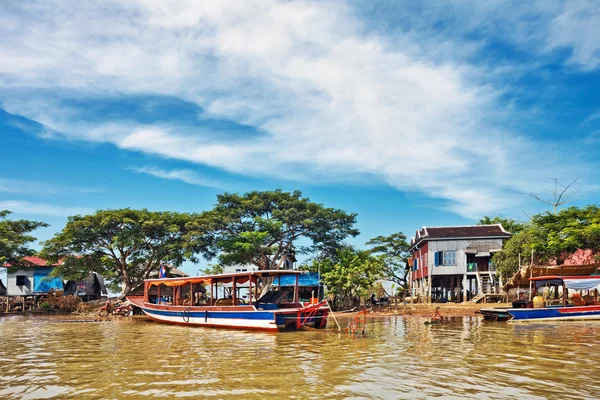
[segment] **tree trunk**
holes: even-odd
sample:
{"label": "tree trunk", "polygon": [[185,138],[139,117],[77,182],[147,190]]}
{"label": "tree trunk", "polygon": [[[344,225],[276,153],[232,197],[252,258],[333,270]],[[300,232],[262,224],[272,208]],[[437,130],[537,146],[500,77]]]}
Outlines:
{"label": "tree trunk", "polygon": [[134,288],[129,283],[125,282],[123,282],[122,287],[122,291],[119,297],[120,298],[122,299],[126,297]]}

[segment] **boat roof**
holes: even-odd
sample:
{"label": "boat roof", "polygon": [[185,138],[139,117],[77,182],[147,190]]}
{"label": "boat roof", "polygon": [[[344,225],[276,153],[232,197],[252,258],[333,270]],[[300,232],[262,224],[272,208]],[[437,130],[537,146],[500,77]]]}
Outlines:
{"label": "boat roof", "polygon": [[578,290],[600,290],[600,276],[594,276],[543,276],[531,278],[530,280],[535,282],[536,287],[543,286],[545,282],[549,282],[558,285],[562,283],[569,289]]}
{"label": "boat roof", "polygon": [[207,275],[192,277],[153,279],[148,279],[144,280],[151,285],[159,285],[163,284],[167,286],[178,286],[191,283],[209,283],[220,282],[227,283],[232,281],[235,279],[236,282],[243,283],[247,282],[252,276],[254,282],[256,278],[295,275],[300,275],[304,272],[293,270],[260,270],[258,271],[248,271],[232,273]]}

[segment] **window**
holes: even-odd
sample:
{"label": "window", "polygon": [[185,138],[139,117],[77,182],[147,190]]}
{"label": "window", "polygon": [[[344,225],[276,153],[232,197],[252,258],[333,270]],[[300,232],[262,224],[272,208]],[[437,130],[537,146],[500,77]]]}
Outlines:
{"label": "window", "polygon": [[435,258],[434,263],[437,266],[452,266],[456,265],[456,251],[441,251],[439,252],[435,252],[434,254]]}
{"label": "window", "polygon": [[27,276],[22,275],[18,275],[17,277],[16,275],[16,285],[19,286],[26,286],[28,285],[28,281]]}

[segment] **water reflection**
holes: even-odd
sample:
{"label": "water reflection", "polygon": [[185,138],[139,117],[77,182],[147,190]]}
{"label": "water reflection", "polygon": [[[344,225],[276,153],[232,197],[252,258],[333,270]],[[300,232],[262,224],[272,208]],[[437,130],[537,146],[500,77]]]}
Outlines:
{"label": "water reflection", "polygon": [[368,321],[366,337],[352,337],[330,331],[316,331],[273,334],[168,326],[141,319],[124,319],[101,323],[61,323],[49,318],[7,317],[0,319],[0,399],[77,398],[140,398],[145,396],[170,397],[262,398],[276,396],[283,398],[426,398],[436,396],[451,398],[568,398],[597,397],[599,386],[594,379],[600,369],[591,357],[600,350],[599,323],[564,323],[557,325],[523,325],[500,323],[485,323],[476,317],[454,318],[442,324],[425,325],[425,318],[379,318]]}

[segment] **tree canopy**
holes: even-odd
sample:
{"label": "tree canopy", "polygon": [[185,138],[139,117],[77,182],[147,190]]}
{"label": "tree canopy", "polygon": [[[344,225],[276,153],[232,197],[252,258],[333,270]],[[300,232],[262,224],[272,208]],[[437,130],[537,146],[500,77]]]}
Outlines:
{"label": "tree canopy", "polygon": [[382,262],[385,278],[396,283],[401,287],[405,287],[407,283],[407,270],[406,266],[410,255],[409,251],[410,245],[406,237],[401,231],[388,236],[378,236],[370,240],[365,245],[372,246],[368,251],[369,253],[380,257]]}
{"label": "tree canopy", "polygon": [[[349,236],[356,236],[359,232],[354,227],[356,220],[356,214],[349,214],[342,210],[327,207],[302,196],[301,191],[287,192],[276,191],[255,191],[244,194],[225,194],[217,196],[218,201],[213,210],[205,213],[213,251],[219,254],[219,260],[223,265],[244,264],[252,264],[263,270],[280,268],[285,256],[322,252],[336,247]],[[303,246],[297,245],[302,240]]]}
{"label": "tree canopy", "polygon": [[169,212],[154,212],[146,210],[119,209],[117,210],[102,210],[90,215],[69,217],[66,227],[51,239],[45,242],[42,253],[45,258],[54,261],[64,258],[64,264],[54,269],[53,273],[69,279],[82,279],[91,271],[99,272],[114,283],[121,285],[123,296],[142,284],[152,271],[158,269],[161,262],[168,262],[179,266],[184,260],[197,261],[196,255],[206,250],[206,245],[196,231],[195,239],[192,244],[187,235],[189,226],[193,221],[196,229],[201,225],[196,222],[201,217],[196,214]]}
{"label": "tree canopy", "polygon": [[26,220],[11,220],[6,218],[12,213],[7,210],[0,210],[0,266],[10,264],[11,268],[24,267],[29,265],[22,259],[35,253],[28,245],[37,239],[29,233],[41,227],[47,227],[48,224],[41,222]]}
{"label": "tree canopy", "polygon": [[361,251],[349,248],[338,250],[336,262],[330,259],[315,260],[309,269],[314,270],[320,270],[322,280],[327,286],[329,292],[335,294],[338,300],[337,304],[342,304],[351,305],[356,297],[367,295],[369,290],[371,290],[376,281],[386,277],[386,269],[381,257],[374,256],[368,251]]}
{"label": "tree canopy", "polygon": [[580,249],[591,250],[596,257],[600,254],[600,208],[596,205],[589,205],[581,208],[571,206],[556,213],[546,212],[532,216],[529,224],[524,224],[522,229],[512,236],[505,244],[502,251],[494,255],[493,261],[497,266],[500,273],[505,276],[513,275],[519,268],[519,255],[520,253],[524,263],[529,263],[532,249],[534,254],[534,263],[538,264],[545,263],[555,263],[560,266],[569,255]]}
{"label": "tree canopy", "polygon": [[505,218],[500,216],[491,217],[485,216],[479,220],[478,225],[486,225],[501,224],[504,229],[510,233],[514,234],[519,232],[525,228],[526,224],[509,218]]}

